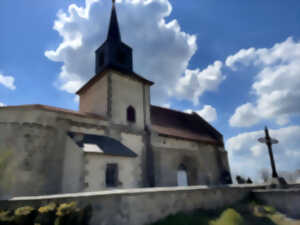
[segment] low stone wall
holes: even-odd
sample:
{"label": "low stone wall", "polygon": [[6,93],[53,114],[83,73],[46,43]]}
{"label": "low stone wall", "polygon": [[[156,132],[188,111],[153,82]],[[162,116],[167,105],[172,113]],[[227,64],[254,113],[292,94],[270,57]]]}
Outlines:
{"label": "low stone wall", "polygon": [[290,216],[300,218],[300,188],[296,188],[298,189],[283,189],[277,190],[273,189],[263,190],[257,190],[253,191],[255,197],[266,204],[274,207],[280,211]]}
{"label": "low stone wall", "polygon": [[187,187],[159,188],[149,188],[141,189],[119,190],[81,193],[31,197],[18,197],[8,200],[4,200],[0,201],[0,208],[4,209],[20,207],[25,205],[29,205],[37,207],[47,204],[53,201],[57,203],[76,201],[82,207],[91,204],[93,208],[93,216],[91,221],[91,225],[145,225],[154,222],[171,214],[184,211],[191,211],[197,209],[213,209],[230,205],[246,197],[253,189],[262,188],[264,186],[245,185],[240,186],[214,187],[199,186]]}

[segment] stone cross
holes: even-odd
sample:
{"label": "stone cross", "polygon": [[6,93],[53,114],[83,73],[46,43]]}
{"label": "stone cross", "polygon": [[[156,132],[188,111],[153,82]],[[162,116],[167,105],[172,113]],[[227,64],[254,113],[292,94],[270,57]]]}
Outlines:
{"label": "stone cross", "polygon": [[278,175],[276,169],[273,153],[272,146],[273,144],[277,144],[279,143],[278,140],[274,139],[270,137],[269,132],[267,126],[265,128],[265,137],[259,138],[258,141],[267,145],[269,153],[270,161],[271,161],[272,173],[272,177],[274,178],[278,178]]}

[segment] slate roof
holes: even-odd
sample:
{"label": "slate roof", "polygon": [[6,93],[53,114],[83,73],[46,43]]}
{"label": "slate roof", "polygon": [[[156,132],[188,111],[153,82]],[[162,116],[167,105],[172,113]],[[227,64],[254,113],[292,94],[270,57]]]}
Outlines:
{"label": "slate roof", "polygon": [[[222,133],[220,133],[212,126],[201,117],[195,113],[190,114],[174,110],[152,105],[151,108],[151,117],[152,129],[159,134],[173,137],[213,144],[220,146],[224,146]],[[0,110],[11,109],[36,109],[55,112],[68,114],[82,117],[86,118],[90,118],[102,120],[105,120],[105,118],[99,115],[88,113],[84,113],[72,110],[65,109],[56,107],[37,104],[29,105],[10,106],[0,107]]]}
{"label": "slate roof", "polygon": [[117,140],[114,139],[110,137],[98,135],[84,134],[82,133],[68,132],[68,136],[71,137],[78,146],[78,147],[83,148],[84,144],[94,144],[98,146],[103,152],[104,155],[116,156],[129,157],[137,157],[137,154],[131,150],[123,144]]}
{"label": "slate roof", "polygon": [[220,146],[224,146],[223,140],[223,136],[217,130],[201,117],[196,113],[191,114],[152,105],[151,108],[151,117],[152,129],[158,133],[164,135],[192,140],[215,144]]}

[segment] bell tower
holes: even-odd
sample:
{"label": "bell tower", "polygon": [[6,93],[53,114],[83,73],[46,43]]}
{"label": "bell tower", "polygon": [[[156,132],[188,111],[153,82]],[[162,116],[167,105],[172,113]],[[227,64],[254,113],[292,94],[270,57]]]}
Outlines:
{"label": "bell tower", "polygon": [[150,87],[154,83],[135,73],[133,69],[133,59],[132,48],[122,42],[120,30],[117,15],[115,1],[113,0],[110,21],[106,40],[95,52],[95,76],[90,79],[77,93],[80,97],[80,112],[100,115],[114,124],[132,127],[138,129],[144,129],[150,126]]}
{"label": "bell tower", "polygon": [[115,3],[113,0],[112,12],[111,10],[111,15],[107,37],[106,41],[95,51],[96,55],[95,70],[96,74],[100,73],[104,68],[109,67],[120,70],[126,72],[133,72],[132,50],[129,46],[122,42],[121,37],[116,10]]}

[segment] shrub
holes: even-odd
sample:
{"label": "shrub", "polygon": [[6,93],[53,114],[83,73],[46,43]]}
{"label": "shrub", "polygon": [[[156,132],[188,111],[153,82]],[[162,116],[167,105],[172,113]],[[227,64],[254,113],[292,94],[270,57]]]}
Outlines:
{"label": "shrub", "polygon": [[15,217],[14,220],[17,225],[26,225],[33,224],[34,222],[34,220],[37,214],[37,212],[33,207],[29,206],[25,206],[23,207],[17,208],[14,213]]}
{"label": "shrub", "polygon": [[14,221],[14,216],[12,211],[0,211],[0,225],[12,225]]}
{"label": "shrub", "polygon": [[44,225],[53,225],[55,221],[56,213],[56,204],[53,202],[45,206],[40,207],[38,210],[39,213],[35,220],[35,224]]}
{"label": "shrub", "polygon": [[77,204],[76,202],[72,202],[70,203],[64,203],[59,206],[56,213],[57,217],[55,221],[55,225],[80,225],[80,210],[81,209],[77,208]]}
{"label": "shrub", "polygon": [[230,209],[225,210],[217,220],[211,222],[213,223],[210,224],[215,225],[242,225],[244,224],[244,220],[242,216],[236,211],[234,209],[228,208]]}
{"label": "shrub", "polygon": [[79,209],[76,202],[63,203],[58,206],[53,202],[41,207],[37,210],[30,206],[26,206],[18,208],[13,211],[6,211],[0,210],[0,225],[88,225],[92,215],[92,207],[89,205],[82,209]]}

